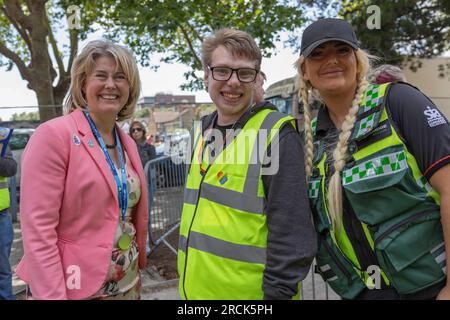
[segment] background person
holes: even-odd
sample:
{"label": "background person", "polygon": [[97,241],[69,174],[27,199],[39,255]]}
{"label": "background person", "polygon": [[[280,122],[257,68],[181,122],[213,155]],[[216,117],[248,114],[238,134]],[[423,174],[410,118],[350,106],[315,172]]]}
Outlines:
{"label": "background person", "polygon": [[367,80],[371,83],[381,84],[391,82],[406,82],[406,78],[403,72],[399,67],[388,64],[384,64],[372,70],[367,76]]}
{"label": "background person", "polygon": [[7,147],[5,156],[0,158],[0,300],[15,300],[12,287],[12,273],[9,259],[14,236],[14,232],[10,214],[9,213],[10,201],[16,201],[16,199],[10,199],[10,196],[8,186],[8,177],[14,177],[17,172],[17,164],[13,157],[12,153],[9,147]]}
{"label": "background person", "polygon": [[24,250],[24,255],[16,271],[18,276],[26,282],[29,288],[28,297],[35,299],[138,299],[140,295],[140,277],[139,268],[145,268],[148,215],[145,177],[135,142],[115,123],[132,117],[141,88],[137,65],[131,53],[125,48],[107,41],[90,41],[74,61],[71,73],[71,87],[65,103],[69,114],[41,124],[31,138],[24,152],[21,182],[21,221]]}
{"label": "background person", "polygon": [[265,74],[263,71],[259,71],[256,81],[254,96],[254,103],[257,104],[258,104],[264,101],[264,97],[265,91],[263,87],[264,85],[264,83],[267,79]]}
{"label": "background person", "polygon": [[[419,299],[450,298],[446,262],[449,257],[450,221],[450,125],[430,99],[415,88],[405,83],[375,85],[367,83],[366,76],[370,70],[369,55],[361,49],[353,29],[346,21],[338,19],[320,19],[306,28],[301,39],[301,55],[298,61],[298,76],[299,94],[305,106],[305,126],[306,172],[310,188],[309,193],[315,225],[319,238],[319,249],[316,257],[319,271],[335,292],[345,299]],[[308,98],[312,90],[317,90],[323,102],[316,119],[312,119]]]}
{"label": "background person", "polygon": [[137,121],[133,121],[130,126],[129,133],[130,135],[136,143],[141,161],[144,168],[145,164],[152,159],[156,158],[156,150],[154,146],[147,141],[146,136],[146,130],[144,126],[141,122]]}

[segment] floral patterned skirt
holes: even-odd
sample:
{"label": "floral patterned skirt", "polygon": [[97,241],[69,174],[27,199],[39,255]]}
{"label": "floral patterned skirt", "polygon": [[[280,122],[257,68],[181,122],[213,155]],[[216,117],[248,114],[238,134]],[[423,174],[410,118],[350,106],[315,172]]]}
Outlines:
{"label": "floral patterned skirt", "polygon": [[136,241],[134,239],[129,249],[125,251],[117,248],[113,248],[111,263],[105,280],[100,289],[92,296],[88,299],[105,300],[140,300],[141,282],[138,263],[138,247]]}

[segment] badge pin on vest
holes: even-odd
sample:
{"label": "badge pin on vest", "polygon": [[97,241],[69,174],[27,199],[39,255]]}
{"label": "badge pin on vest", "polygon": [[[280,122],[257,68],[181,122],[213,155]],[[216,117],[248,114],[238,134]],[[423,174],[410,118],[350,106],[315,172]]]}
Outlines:
{"label": "badge pin on vest", "polygon": [[217,178],[218,178],[221,185],[225,184],[228,180],[226,173],[224,173],[221,171],[220,170],[217,174]]}

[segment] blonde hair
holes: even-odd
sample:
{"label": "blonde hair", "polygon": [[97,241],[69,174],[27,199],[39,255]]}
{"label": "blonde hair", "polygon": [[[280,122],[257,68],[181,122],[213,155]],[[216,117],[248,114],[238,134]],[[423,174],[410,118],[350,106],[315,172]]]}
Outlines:
{"label": "blonde hair", "polygon": [[129,97],[124,107],[119,112],[116,120],[121,121],[132,117],[141,91],[141,83],[138,68],[135,59],[129,50],[121,46],[105,40],[96,40],[88,43],[74,61],[71,70],[71,84],[64,103],[65,112],[69,113],[77,109],[86,110],[87,103],[82,89],[88,76],[95,69],[95,61],[100,57],[107,56],[111,57],[115,60],[117,69],[121,69],[125,75],[129,85]]}
{"label": "blonde hair", "polygon": [[[363,95],[367,87],[368,83],[365,78],[370,69],[370,60],[375,58],[359,48],[355,52],[357,63],[357,87],[355,95],[352,102],[352,105],[347,114],[342,125],[337,144],[333,152],[334,167],[335,171],[330,180],[328,186],[328,194],[327,199],[329,212],[334,226],[338,228],[342,228],[342,214],[343,214],[341,178],[340,174],[344,167],[348,155],[347,153],[348,141],[355,123],[358,110],[362,100]],[[311,124],[311,120],[310,96],[309,92],[313,89],[311,83],[303,78],[303,66],[305,62],[305,58],[301,55],[296,64],[298,72],[297,83],[299,99],[303,102],[304,108],[305,148],[305,168],[307,180],[312,175],[314,150],[313,135]]]}
{"label": "blonde hair", "polygon": [[202,60],[203,66],[205,69],[211,64],[213,51],[220,46],[223,46],[232,53],[233,56],[245,58],[256,61],[255,69],[259,70],[261,65],[262,57],[260,49],[253,38],[246,32],[239,30],[223,28],[216,31],[214,35],[207,38],[202,44]]}

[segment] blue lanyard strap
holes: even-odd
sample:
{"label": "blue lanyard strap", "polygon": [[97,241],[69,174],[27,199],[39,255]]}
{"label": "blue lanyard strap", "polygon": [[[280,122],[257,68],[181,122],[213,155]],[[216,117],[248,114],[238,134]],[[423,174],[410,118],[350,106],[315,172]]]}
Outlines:
{"label": "blue lanyard strap", "polygon": [[128,205],[128,190],[126,176],[126,172],[125,163],[123,158],[121,144],[118,135],[116,126],[114,129],[115,138],[117,142],[118,151],[119,155],[119,160],[122,179],[122,182],[120,182],[118,173],[116,168],[110,156],[103,139],[95,124],[87,111],[83,111],[90,125],[92,131],[94,135],[98,141],[108,163],[113,174],[116,185],[118,190],[119,200],[119,205],[121,209],[121,213],[122,221],[125,221],[126,212]]}

